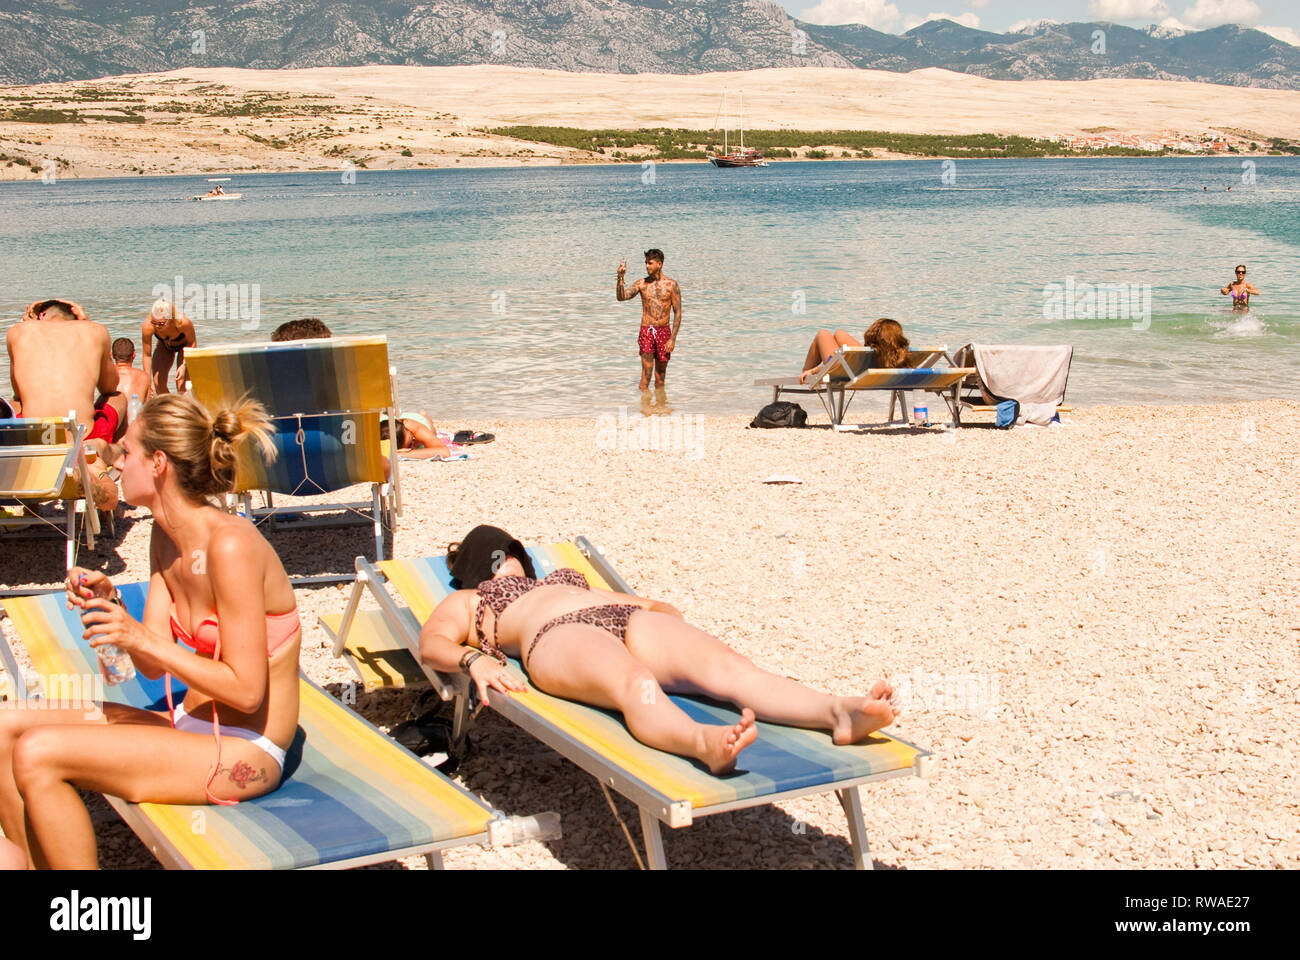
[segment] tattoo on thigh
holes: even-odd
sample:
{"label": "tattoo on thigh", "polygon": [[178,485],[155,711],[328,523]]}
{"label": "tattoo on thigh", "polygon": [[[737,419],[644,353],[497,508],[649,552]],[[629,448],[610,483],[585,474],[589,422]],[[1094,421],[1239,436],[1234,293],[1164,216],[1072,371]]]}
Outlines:
{"label": "tattoo on thigh", "polygon": [[231,767],[218,767],[217,775],[226,773],[234,784],[241,789],[247,789],[250,784],[261,782],[269,782],[269,777],[265,769],[256,770],[244,761],[238,761]]}

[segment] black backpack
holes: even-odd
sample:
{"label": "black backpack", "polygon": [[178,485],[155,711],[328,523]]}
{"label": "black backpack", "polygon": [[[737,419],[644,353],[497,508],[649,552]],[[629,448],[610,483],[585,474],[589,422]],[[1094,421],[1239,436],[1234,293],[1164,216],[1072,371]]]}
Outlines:
{"label": "black backpack", "polygon": [[799,404],[785,401],[776,401],[763,407],[749,425],[752,428],[805,427],[807,420],[807,413]]}

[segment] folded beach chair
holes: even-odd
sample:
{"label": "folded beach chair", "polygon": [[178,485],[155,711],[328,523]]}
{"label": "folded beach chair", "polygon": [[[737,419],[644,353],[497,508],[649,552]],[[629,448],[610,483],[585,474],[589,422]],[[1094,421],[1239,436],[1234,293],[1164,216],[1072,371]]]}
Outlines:
{"label": "folded beach chair", "polygon": [[[827,733],[759,723],[759,740],[742,754],[737,772],[718,778],[695,762],[645,746],[632,736],[618,714],[547,695],[529,684],[526,693],[490,696],[489,706],[638,806],[650,868],[666,868],[660,826],[687,827],[698,817],[834,790],[846,811],[855,865],[871,869],[859,788],[863,784],[910,774],[928,775],[930,753],[882,732],[855,746],[835,746]],[[376,567],[358,557],[356,583],[343,615],[323,617],[320,623],[334,639],[336,655],[345,655],[368,688],[403,685],[423,675],[444,699],[457,701],[453,740],[462,738],[470,720],[467,677],[441,675],[417,662],[419,626],[452,588],[445,557],[408,561],[387,561]],[[593,587],[632,592],[604,558],[584,537],[574,541],[529,550],[539,577],[564,565],[582,571]],[[712,701],[674,695],[673,700],[698,722],[735,723],[739,713]],[[362,593],[369,592],[380,609],[360,610]],[[387,590],[393,588],[408,606],[400,607]],[[512,659],[511,666],[525,677],[521,665]]]}
{"label": "folded beach chair", "polygon": [[[875,351],[865,347],[842,347],[809,374],[802,385],[797,376],[754,380],[754,385],[772,387],[774,402],[778,401],[782,393],[811,394],[818,397],[835,427],[842,425],[847,408],[855,394],[861,391],[890,391],[889,422],[893,423],[895,401],[900,404],[899,420],[907,423],[909,407],[907,393],[911,391],[929,391],[941,396],[955,412],[957,386],[973,369],[958,368],[949,363],[945,346],[912,349],[906,367],[874,367]],[[953,425],[958,422],[954,412]]]}
{"label": "folded beach chair", "polygon": [[66,418],[22,419],[0,419],[0,532],[44,524],[60,531],[60,526],[30,509],[39,501],[62,501],[64,520],[61,532],[66,539],[66,567],[73,567],[77,553],[76,514],[84,511],[84,536],[87,547],[93,550],[100,527],[99,513],[81,491],[91,491],[91,480],[82,445],[85,428],[78,423],[74,411]]}
{"label": "folded beach chair", "polygon": [[[401,508],[398,458],[391,459],[391,481],[386,481],[380,443],[380,414],[396,415],[395,372],[389,365],[386,337],[351,337],[187,349],[186,363],[195,397],[209,408],[233,404],[246,394],[264,404],[273,420],[278,458],[268,463],[257,445],[246,445],[238,469],[235,493],[254,522],[297,517],[295,525],[338,524],[339,517],[311,516],[345,510],[373,523],[377,559],[383,559],[383,526],[394,527]],[[273,495],[316,496],[363,483],[371,484],[371,502],[334,502],[289,508],[274,506]],[[253,510],[250,493],[264,490],[268,507]],[[311,578],[312,583],[341,578]]]}
{"label": "folded beach chair", "polygon": [[[434,869],[442,866],[441,851],[469,844],[509,844],[516,837],[516,822],[500,814],[433,769],[303,677],[300,684],[299,731],[289,751],[283,784],[274,792],[234,806],[129,803],[111,796],[106,798],[164,866],[171,868],[345,868],[423,854]],[[148,709],[166,709],[162,682],[138,678],[116,686],[102,686],[94,652],[82,638],[83,627],[76,611],[68,610],[62,593],[4,600],[4,606],[33,663],[34,678],[24,676],[7,642],[0,654],[18,698],[83,701],[102,698]],[[147,584],[131,584],[120,589],[128,611],[138,618],[143,612]],[[184,686],[173,681],[173,699],[184,697]]]}

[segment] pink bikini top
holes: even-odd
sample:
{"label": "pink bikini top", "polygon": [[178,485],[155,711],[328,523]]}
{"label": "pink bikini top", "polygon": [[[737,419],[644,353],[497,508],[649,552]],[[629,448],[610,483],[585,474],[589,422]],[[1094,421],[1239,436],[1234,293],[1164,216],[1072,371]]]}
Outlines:
{"label": "pink bikini top", "polygon": [[[169,617],[173,638],[184,642],[201,655],[209,655],[219,660],[220,640],[218,619],[214,616],[204,618],[193,635],[189,634],[177,620],[175,605],[172,604]],[[300,628],[300,620],[296,606],[291,611],[276,615],[269,614],[265,617],[268,657],[289,641]],[[220,768],[221,749],[220,730],[216,701],[212,700],[212,725],[217,748],[217,760],[205,785],[205,796],[210,803],[224,806],[237,804],[237,800],[225,800],[215,797],[210,790],[211,783]],[[171,725],[175,729],[175,721],[170,672],[165,677],[165,691]]]}
{"label": "pink bikini top", "polygon": [[[201,655],[215,655],[219,646],[219,622],[215,616],[210,616],[201,621],[194,634],[190,635],[177,620],[174,604],[169,618],[173,637],[184,642]],[[268,657],[291,639],[300,628],[300,620],[296,606],[291,611],[276,615],[268,614],[265,619]]]}

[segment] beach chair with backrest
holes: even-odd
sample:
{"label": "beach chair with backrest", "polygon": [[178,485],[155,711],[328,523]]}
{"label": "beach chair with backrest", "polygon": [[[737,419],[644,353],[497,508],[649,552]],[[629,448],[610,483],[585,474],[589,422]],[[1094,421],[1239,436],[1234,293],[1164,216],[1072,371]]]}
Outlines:
{"label": "beach chair with backrest", "polygon": [[[945,346],[910,349],[906,367],[874,367],[875,351],[865,347],[841,347],[828,359],[812,371],[802,385],[796,375],[754,380],[754,385],[773,388],[773,402],[778,401],[783,393],[816,395],[822,403],[834,427],[841,427],[848,407],[855,395],[863,391],[886,391],[890,393],[889,423],[893,423],[895,402],[899,404],[899,419],[906,424],[909,410],[907,395],[911,390],[937,393],[953,410],[958,385],[973,369],[957,368],[949,362]],[[953,425],[957,424],[955,411]]]}
{"label": "beach chair with backrest", "polygon": [[[386,337],[350,337],[187,349],[186,363],[195,397],[210,409],[233,404],[246,395],[263,402],[273,420],[278,457],[270,463],[256,444],[245,445],[239,464],[235,493],[254,522],[296,519],[295,525],[353,523],[353,518],[337,516],[342,510],[373,523],[376,557],[383,560],[383,526],[392,529],[401,510],[399,458],[391,458],[391,480],[386,480],[380,437],[381,415],[396,415],[395,372],[389,365]],[[359,483],[371,485],[371,502],[328,502],[289,508],[274,503],[273,495],[300,497],[325,495]],[[264,490],[267,507],[254,509],[250,493]]]}
{"label": "beach chair with backrest", "polygon": [[77,548],[76,513],[84,511],[83,531],[87,547],[93,549],[100,530],[99,513],[83,491],[91,491],[91,480],[82,444],[85,428],[77,422],[74,412],[66,418],[21,419],[0,419],[0,532],[21,529],[42,523],[59,531],[60,526],[36,511],[36,504],[43,501],[61,501],[64,514],[61,532],[66,540],[66,567],[71,568],[75,562]]}
{"label": "beach chair with backrest", "polygon": [[[616,790],[638,806],[648,863],[654,869],[666,868],[660,824],[682,829],[701,817],[812,794],[835,791],[846,812],[854,862],[859,869],[872,867],[859,788],[865,784],[900,776],[929,774],[930,753],[882,731],[856,746],[835,746],[827,733],[759,722],[759,740],[742,754],[735,774],[719,777],[693,761],[653,749],[633,738],[619,714],[547,695],[529,684],[526,692],[506,696],[492,693],[487,705],[597,778],[602,787]],[[444,700],[455,700],[453,750],[467,731],[472,717],[469,686],[465,675],[443,676],[418,661],[419,626],[452,588],[445,557],[407,561],[391,560],[375,566],[358,557],[356,582],[343,614],[323,617],[320,623],[334,640],[334,652],[347,658],[368,689],[407,684],[425,678]],[[528,549],[539,577],[564,565],[581,570],[594,588],[632,592],[604,558],[584,537],[575,541]],[[735,723],[739,713],[730,707],[699,698],[676,696],[672,699],[695,720],[711,723]],[[360,601],[368,592],[379,609],[361,609]],[[388,589],[394,590],[406,604],[398,605]],[[512,659],[513,670],[526,677],[520,664]]]}
{"label": "beach chair with backrest", "polygon": [[[237,868],[250,869],[345,868],[423,854],[434,869],[442,866],[442,851],[469,844],[506,845],[515,840],[519,821],[503,816],[420,760],[304,677],[300,682],[299,731],[288,753],[283,782],[274,792],[233,806],[132,803],[108,795],[107,800],[164,866],[171,868]],[[167,710],[162,678],[153,682],[142,676],[115,686],[102,686],[94,652],[83,639],[79,611],[68,610],[62,593],[5,600],[3,605],[34,666],[26,676],[6,641],[0,653],[17,699],[32,699],[33,710],[46,700],[90,701],[104,695],[111,701],[154,710]],[[120,587],[127,610],[137,618],[143,614],[147,583]],[[172,680],[173,701],[184,697],[184,686]]]}

